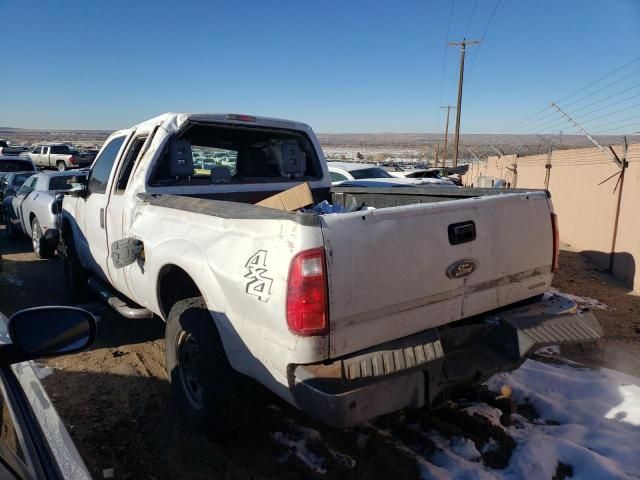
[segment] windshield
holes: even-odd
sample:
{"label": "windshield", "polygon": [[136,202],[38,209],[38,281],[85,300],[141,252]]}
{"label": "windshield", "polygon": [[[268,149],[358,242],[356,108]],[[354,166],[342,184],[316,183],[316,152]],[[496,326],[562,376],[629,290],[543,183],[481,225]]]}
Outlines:
{"label": "windshield", "polygon": [[18,188],[29,178],[34,174],[30,172],[28,173],[24,173],[16,174],[13,178],[14,188]]}
{"label": "windshield", "polygon": [[349,173],[356,179],[386,178],[395,178],[386,171],[381,168],[375,167],[362,169],[352,170]]}
{"label": "windshield", "polygon": [[17,159],[13,159],[9,160],[0,160],[0,172],[5,172],[28,171],[33,171],[34,167],[30,161],[21,160]]}

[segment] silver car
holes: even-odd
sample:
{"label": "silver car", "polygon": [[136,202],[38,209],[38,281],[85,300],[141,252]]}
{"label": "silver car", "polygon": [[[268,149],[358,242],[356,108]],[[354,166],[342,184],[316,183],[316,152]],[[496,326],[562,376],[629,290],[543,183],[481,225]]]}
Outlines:
{"label": "silver car", "polygon": [[42,172],[34,175],[27,179],[13,197],[9,197],[4,200],[7,233],[11,237],[16,237],[22,234],[30,236],[32,240],[34,253],[40,258],[48,258],[54,255],[58,242],[59,234],[58,225],[64,191],[68,190],[73,186],[70,182],[73,177],[86,176],[86,171],[76,171],[74,172]]}

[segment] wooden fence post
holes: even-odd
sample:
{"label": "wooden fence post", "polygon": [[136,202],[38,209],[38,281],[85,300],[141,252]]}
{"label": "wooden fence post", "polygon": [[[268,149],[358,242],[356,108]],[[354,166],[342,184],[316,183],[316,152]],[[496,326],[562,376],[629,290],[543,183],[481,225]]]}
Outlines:
{"label": "wooden fence post", "polygon": [[545,181],[544,179],[545,189],[548,190],[549,189],[550,173],[552,165],[551,166],[552,154],[552,147],[550,147],[548,153],[547,158],[547,162],[545,166],[546,171],[545,174]]}

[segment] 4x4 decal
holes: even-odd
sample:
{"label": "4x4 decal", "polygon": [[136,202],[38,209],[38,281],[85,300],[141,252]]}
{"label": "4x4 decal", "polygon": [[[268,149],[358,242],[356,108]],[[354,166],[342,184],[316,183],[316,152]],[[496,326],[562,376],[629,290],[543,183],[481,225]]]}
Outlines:
{"label": "4x4 decal", "polygon": [[267,251],[263,250],[259,250],[253,255],[249,259],[245,265],[247,272],[243,277],[249,279],[246,285],[246,293],[255,296],[262,302],[268,302],[270,296],[273,279],[265,275],[268,271],[266,265]]}

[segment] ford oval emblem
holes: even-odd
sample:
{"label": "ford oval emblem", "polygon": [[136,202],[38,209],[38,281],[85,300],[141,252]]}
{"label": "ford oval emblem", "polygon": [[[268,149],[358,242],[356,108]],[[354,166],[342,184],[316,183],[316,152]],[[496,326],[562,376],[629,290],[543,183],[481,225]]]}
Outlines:
{"label": "ford oval emblem", "polygon": [[476,270],[477,266],[476,262],[471,259],[463,259],[455,262],[448,267],[446,271],[446,275],[450,278],[459,278],[470,275],[472,273]]}

